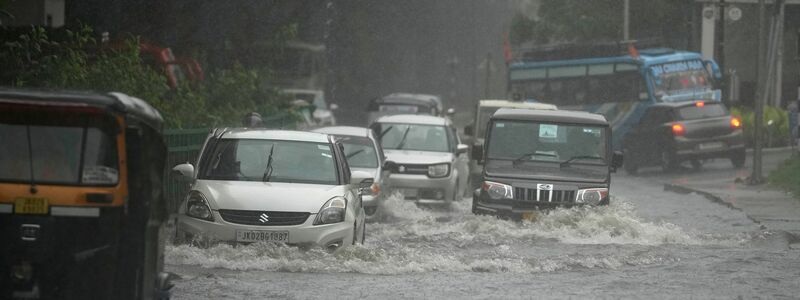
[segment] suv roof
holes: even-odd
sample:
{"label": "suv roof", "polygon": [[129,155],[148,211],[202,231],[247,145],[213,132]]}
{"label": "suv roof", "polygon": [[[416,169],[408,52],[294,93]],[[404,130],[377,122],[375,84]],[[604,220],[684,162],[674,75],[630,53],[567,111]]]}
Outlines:
{"label": "suv roof", "polygon": [[520,108],[533,109],[556,110],[557,106],[552,104],[535,102],[516,102],[507,100],[493,99],[489,99],[485,100],[479,100],[479,107],[497,107]]}
{"label": "suv roof", "polygon": [[596,114],[580,111],[556,110],[539,110],[523,109],[501,108],[492,116],[492,119],[518,120],[531,121],[537,121],[563,123],[589,124],[594,125],[608,126],[608,123],[604,116]]}
{"label": "suv roof", "polygon": [[442,117],[433,116],[427,115],[409,115],[391,115],[382,117],[375,121],[377,123],[393,123],[410,124],[433,125],[446,125],[450,123],[446,118]]}
{"label": "suv roof", "polygon": [[303,131],[283,130],[253,129],[247,128],[227,128],[216,131],[215,134],[220,135],[220,138],[227,139],[264,139],[277,140],[298,141],[324,143],[330,143],[329,137],[327,134]]}

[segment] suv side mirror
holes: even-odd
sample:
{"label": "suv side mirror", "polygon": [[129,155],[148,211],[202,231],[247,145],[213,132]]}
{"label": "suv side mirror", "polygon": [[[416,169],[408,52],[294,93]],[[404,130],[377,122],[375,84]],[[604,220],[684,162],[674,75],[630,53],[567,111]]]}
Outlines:
{"label": "suv side mirror", "polygon": [[473,136],[474,132],[473,127],[473,125],[471,124],[464,127],[464,134],[468,136]]}
{"label": "suv side mirror", "polygon": [[179,181],[184,182],[191,182],[194,178],[194,168],[192,164],[188,163],[184,163],[176,166],[172,169],[172,173]]}
{"label": "suv side mirror", "polygon": [[614,151],[613,155],[612,156],[611,171],[616,173],[616,169],[622,167],[624,161],[622,152],[618,151]]}
{"label": "suv side mirror", "polygon": [[483,145],[481,144],[474,144],[472,148],[472,154],[471,152],[472,159],[476,161],[479,165],[483,164]]}
{"label": "suv side mirror", "polygon": [[383,164],[383,169],[386,170],[391,170],[395,168],[396,164],[395,162],[388,160],[386,160]]}
{"label": "suv side mirror", "polygon": [[453,116],[455,113],[456,112],[454,108],[448,108],[446,111],[446,115],[451,116]]}

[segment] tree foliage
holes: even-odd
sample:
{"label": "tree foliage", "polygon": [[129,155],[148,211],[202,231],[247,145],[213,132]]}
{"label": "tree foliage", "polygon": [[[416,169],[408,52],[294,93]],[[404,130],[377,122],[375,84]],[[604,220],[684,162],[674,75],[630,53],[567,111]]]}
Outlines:
{"label": "tree foliage", "polygon": [[9,66],[0,72],[0,81],[18,87],[91,90],[104,92],[109,91],[118,91],[141,98],[149,102],[163,114],[167,128],[181,128],[237,125],[242,117],[249,112],[258,112],[266,116],[285,112],[289,107],[289,99],[273,88],[266,87],[270,79],[268,70],[247,68],[239,64],[212,72],[205,81],[197,84],[183,83],[176,89],[170,89],[166,83],[166,78],[157,67],[145,65],[140,56],[138,39],[133,37],[127,39],[119,46],[100,45],[93,37],[93,30],[85,26],[76,31],[66,30],[63,38],[56,41],[42,27],[33,27],[30,31],[0,45],[0,65]]}
{"label": "tree foliage", "polygon": [[[563,42],[581,42],[621,40],[623,36],[623,0],[543,0],[538,8],[537,14],[532,16],[517,13],[512,22],[511,39],[514,44],[529,42],[540,44]],[[642,39],[656,36],[661,37],[668,37],[674,33],[676,27],[683,26],[684,10],[692,2],[681,0],[630,0],[630,33],[632,39]]]}

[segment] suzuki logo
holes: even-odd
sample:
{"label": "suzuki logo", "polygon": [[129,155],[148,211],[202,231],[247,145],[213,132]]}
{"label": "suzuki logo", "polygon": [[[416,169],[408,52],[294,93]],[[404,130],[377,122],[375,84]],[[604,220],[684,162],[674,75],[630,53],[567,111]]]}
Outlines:
{"label": "suzuki logo", "polygon": [[553,189],[553,185],[551,184],[538,184],[537,187],[537,189],[542,190],[552,191]]}
{"label": "suzuki logo", "polygon": [[266,213],[262,213],[264,214],[261,214],[259,220],[261,223],[265,223],[269,222],[269,217]]}
{"label": "suzuki logo", "polygon": [[406,171],[406,167],[404,166],[400,166],[398,169],[398,170],[400,173],[404,173]]}

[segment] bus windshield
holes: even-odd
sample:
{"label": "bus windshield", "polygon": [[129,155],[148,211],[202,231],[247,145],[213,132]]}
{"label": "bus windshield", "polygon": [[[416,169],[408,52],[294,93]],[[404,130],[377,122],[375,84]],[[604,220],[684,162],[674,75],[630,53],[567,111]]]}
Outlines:
{"label": "bus windshield", "polygon": [[668,95],[675,94],[687,91],[702,90],[712,89],[708,74],[701,60],[693,60],[651,66],[651,71],[653,75],[653,81],[656,95]]}

